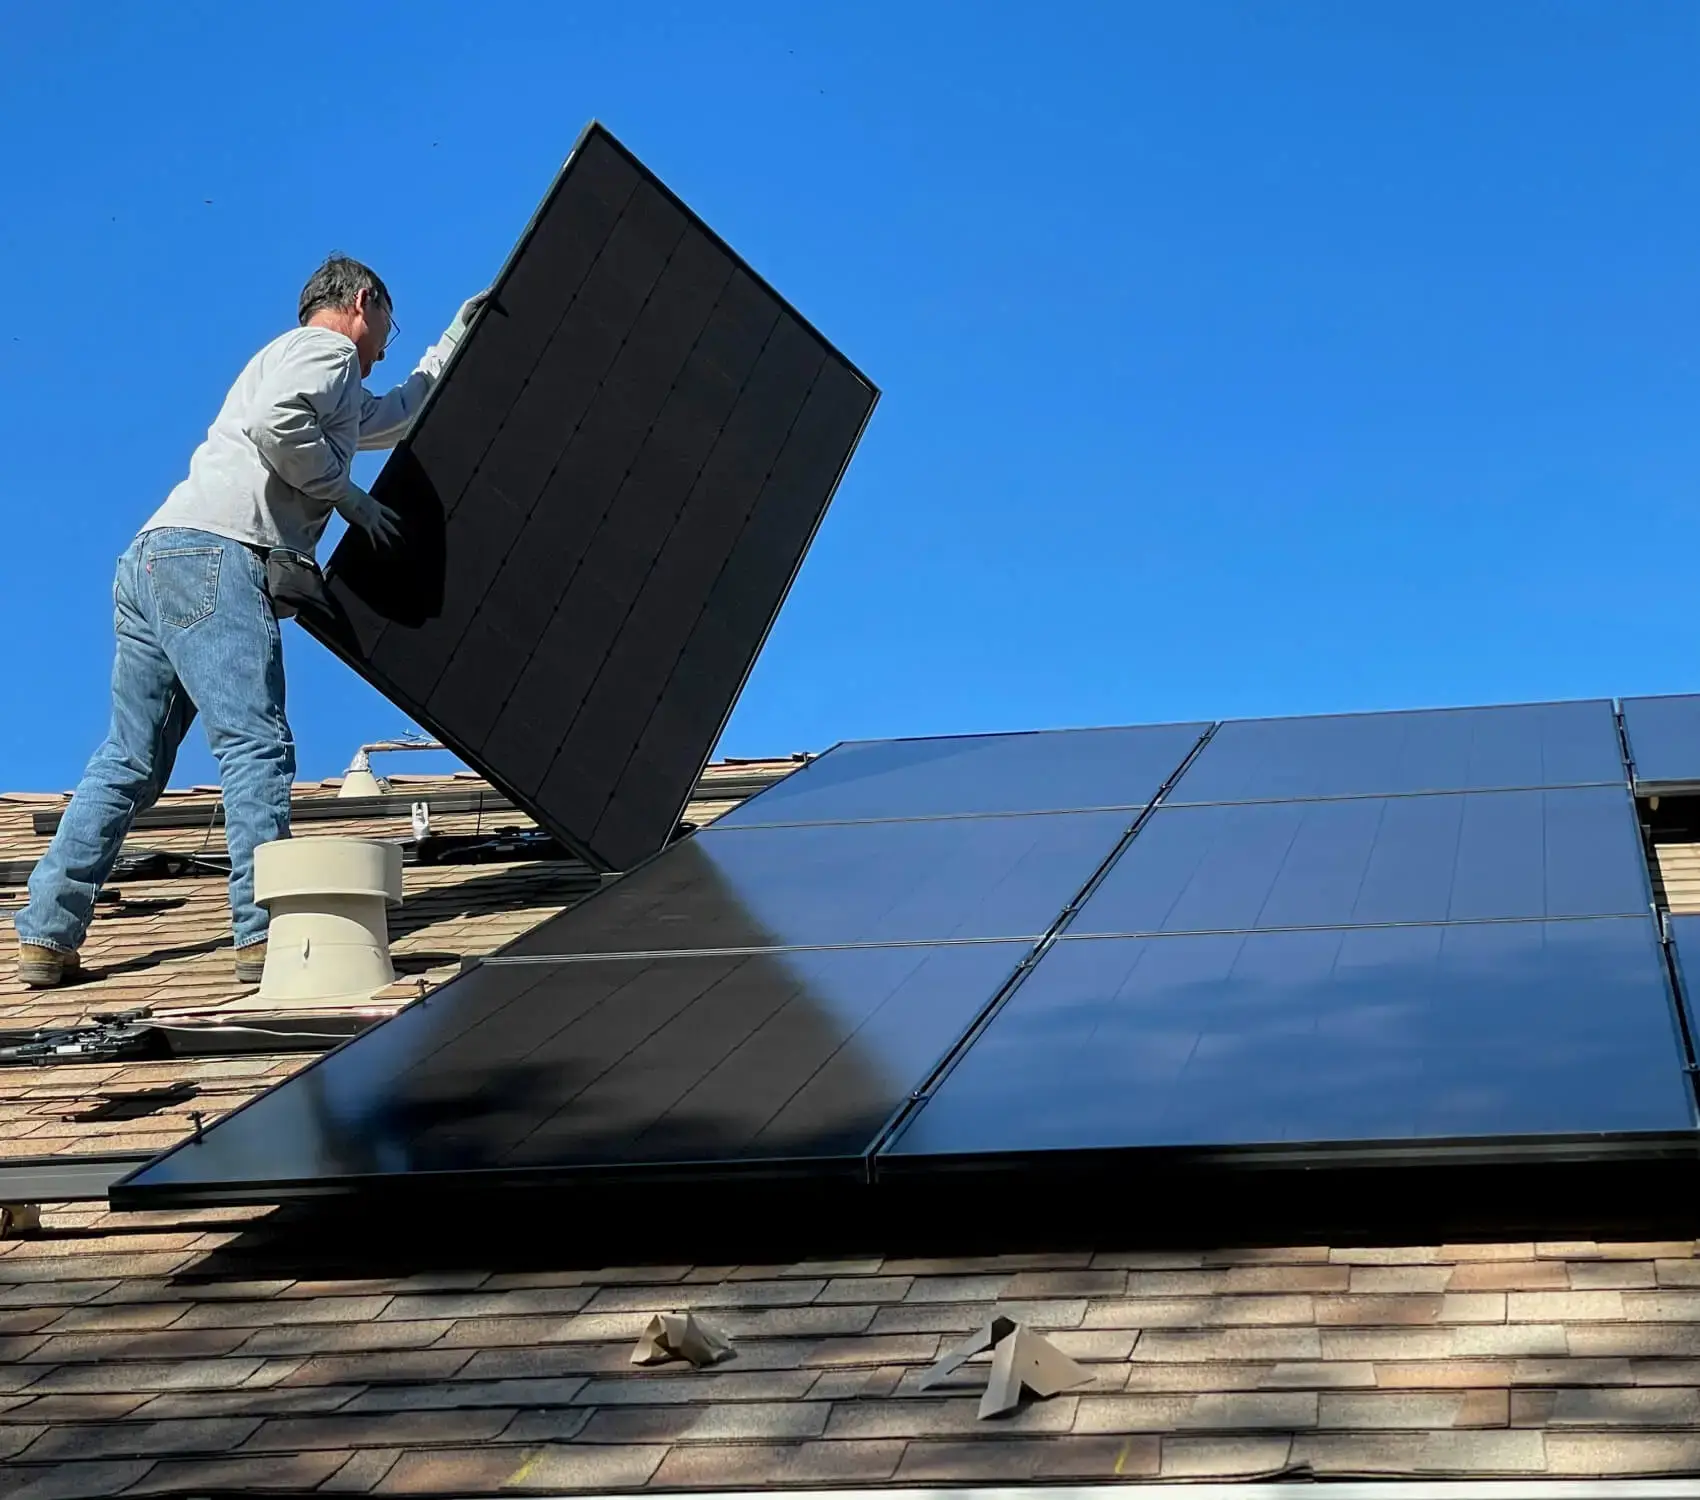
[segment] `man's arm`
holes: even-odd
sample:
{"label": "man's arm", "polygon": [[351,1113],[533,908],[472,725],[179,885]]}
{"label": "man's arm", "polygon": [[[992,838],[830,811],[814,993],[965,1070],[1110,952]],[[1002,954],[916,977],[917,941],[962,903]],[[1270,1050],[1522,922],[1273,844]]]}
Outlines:
{"label": "man's arm", "polygon": [[351,383],[358,385],[358,366],[354,346],[346,341],[316,338],[299,340],[270,368],[249,412],[243,428],[267,467],[290,487],[333,506],[344,498],[353,454],[334,419],[349,399]]}
{"label": "man's arm", "polygon": [[465,302],[440,340],[427,351],[416,368],[406,379],[380,398],[362,389],[359,447],[363,450],[392,448],[406,435],[446,363],[488,294],[483,293]]}
{"label": "man's arm", "polygon": [[362,389],[359,428],[359,448],[364,450],[393,448],[411,426],[441,370],[443,359],[433,360],[435,346],[405,380],[380,397]]}

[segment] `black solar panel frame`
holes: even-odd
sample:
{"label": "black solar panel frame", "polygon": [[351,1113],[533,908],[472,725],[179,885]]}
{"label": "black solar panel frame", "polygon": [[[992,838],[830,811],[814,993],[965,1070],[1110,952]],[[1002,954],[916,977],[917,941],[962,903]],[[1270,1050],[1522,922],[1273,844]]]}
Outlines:
{"label": "black solar panel frame", "polygon": [[[711,704],[700,722],[712,721],[712,733],[696,733],[689,774],[662,775],[667,815],[656,820],[666,831],[617,850],[569,825],[514,781],[416,695],[404,691],[369,659],[389,623],[338,583],[339,562],[369,546],[360,536],[350,532],[325,569],[326,582],[343,614],[342,621],[320,621],[304,610],[299,622],[325,646],[388,697],[573,852],[599,871],[623,869],[661,848],[677,823],[754,667],[879,402],[879,388],[604,125],[593,119],[581,134],[491,286],[487,308],[453,352],[409,432],[385,467],[408,464],[414,433],[429,433],[426,423],[458,366],[464,363],[493,317],[501,317],[502,298],[534,237],[592,142],[606,145],[732,265],[732,277],[741,275],[779,308],[782,321],[788,320],[869,392],[868,406],[846,449],[776,601],[746,657],[734,690],[724,704]],[[682,680],[688,685],[687,656],[708,636],[701,618],[650,719],[671,705],[667,690]],[[612,775],[606,811],[647,740],[640,739],[636,752]],[[745,527],[755,519],[763,491],[758,491]],[[447,661],[425,699],[434,694],[449,665]],[[372,488],[381,496],[386,484],[382,473]],[[607,649],[610,656],[621,639],[617,630]],[[556,759],[572,737],[570,732],[557,748]],[[728,553],[729,564],[740,556],[737,547]],[[712,595],[705,590],[704,613]]]}

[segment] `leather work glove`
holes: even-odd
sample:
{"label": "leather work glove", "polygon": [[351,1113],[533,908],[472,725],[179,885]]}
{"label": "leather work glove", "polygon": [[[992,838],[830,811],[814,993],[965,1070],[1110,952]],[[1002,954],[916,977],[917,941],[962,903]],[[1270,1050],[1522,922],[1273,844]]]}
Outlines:
{"label": "leather work glove", "polygon": [[400,537],[399,517],[397,513],[350,480],[343,500],[335,507],[351,525],[361,529],[374,546],[383,547],[394,544]]}

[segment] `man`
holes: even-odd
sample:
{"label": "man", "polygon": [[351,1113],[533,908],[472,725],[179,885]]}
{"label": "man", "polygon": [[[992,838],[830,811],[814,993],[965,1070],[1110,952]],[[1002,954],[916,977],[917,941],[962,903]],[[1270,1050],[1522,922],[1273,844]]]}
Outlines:
{"label": "man", "polygon": [[28,906],[16,916],[19,978],[29,987],[48,988],[73,978],[96,898],[134,819],[161,795],[183,736],[199,713],[220,771],[231,865],[229,888],[238,982],[258,983],[263,969],[268,915],[254,902],[253,855],[256,845],[287,836],[296,753],[286,717],[282,647],[277,612],[267,592],[268,560],[274,552],[311,556],[333,509],[382,546],[396,538],[396,515],[349,479],[355,449],[391,447],[404,434],[484,298],[471,299],[405,382],[378,399],[361,382],[382,359],[395,330],[390,294],[375,272],[348,257],[331,256],[300,293],[299,327],[269,343],[244,368],[180,482],[120,559],[114,589],[116,642],[110,734],[88,764],[49,849],[31,875]]}

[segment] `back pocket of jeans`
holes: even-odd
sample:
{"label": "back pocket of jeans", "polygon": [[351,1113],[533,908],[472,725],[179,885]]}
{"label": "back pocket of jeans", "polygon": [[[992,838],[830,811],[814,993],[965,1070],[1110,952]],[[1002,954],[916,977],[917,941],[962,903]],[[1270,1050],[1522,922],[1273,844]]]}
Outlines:
{"label": "back pocket of jeans", "polygon": [[155,551],[146,564],[159,620],[165,625],[187,628],[210,616],[216,607],[222,550],[216,547]]}

